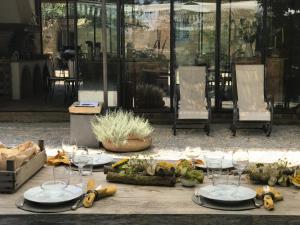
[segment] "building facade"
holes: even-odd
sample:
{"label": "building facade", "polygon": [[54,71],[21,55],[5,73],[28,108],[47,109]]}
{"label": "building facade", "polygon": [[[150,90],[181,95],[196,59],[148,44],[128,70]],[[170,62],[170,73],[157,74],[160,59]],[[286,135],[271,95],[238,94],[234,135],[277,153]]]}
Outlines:
{"label": "building facade", "polygon": [[[44,0],[34,1],[37,23],[41,28],[41,39],[40,52],[52,59],[54,71],[68,70],[70,77],[69,59],[73,60],[75,85],[78,89],[73,97],[78,95],[79,100],[89,100],[106,101],[109,107],[121,107],[139,112],[161,113],[171,114],[173,110],[173,96],[179,84],[176,69],[180,66],[208,64],[209,80],[209,95],[215,112],[232,112],[232,69],[235,63],[255,63],[264,64],[266,69],[265,80],[265,97],[272,97],[275,108],[275,114],[295,114],[299,111],[300,95],[300,46],[299,42],[300,34],[300,2],[296,0],[212,0],[178,1],[154,0],[76,1],[69,0],[61,1]],[[74,56],[64,60],[62,56],[67,49],[73,50]],[[58,96],[59,90],[53,97]]]}

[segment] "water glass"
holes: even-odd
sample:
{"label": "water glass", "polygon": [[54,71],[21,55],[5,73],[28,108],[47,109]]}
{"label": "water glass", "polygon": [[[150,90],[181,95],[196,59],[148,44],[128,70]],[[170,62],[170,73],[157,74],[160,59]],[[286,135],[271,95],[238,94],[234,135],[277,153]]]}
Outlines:
{"label": "water glass", "polygon": [[224,180],[226,179],[224,175],[223,174],[222,167],[223,157],[224,159],[223,155],[217,154],[209,154],[204,156],[206,166],[207,170],[207,177],[212,179],[213,186],[214,185],[220,184],[225,182]]}
{"label": "water glass", "polygon": [[85,148],[78,148],[74,153],[73,158],[72,160],[73,164],[77,166],[80,173],[82,176],[82,171],[83,167],[87,165],[89,163],[90,159],[88,152],[89,151]]}
{"label": "water glass", "polygon": [[53,179],[47,181],[42,184],[41,187],[44,191],[56,193],[57,194],[62,193],[62,192],[69,184],[69,175],[68,168],[67,168],[63,166],[53,166],[52,176]]}
{"label": "water glass", "polygon": [[68,168],[64,166],[54,166],[53,169],[53,181],[55,182],[59,182],[63,183],[67,185],[69,184],[69,180],[70,176]]}
{"label": "water glass", "polygon": [[70,180],[69,184],[72,185],[73,185],[80,188],[84,194],[85,191],[83,179],[81,173],[78,171],[73,171],[70,177]]}
{"label": "water glass", "polygon": [[84,166],[82,168],[82,176],[88,176],[92,175],[93,171],[93,158],[90,154],[88,157],[88,163]]}

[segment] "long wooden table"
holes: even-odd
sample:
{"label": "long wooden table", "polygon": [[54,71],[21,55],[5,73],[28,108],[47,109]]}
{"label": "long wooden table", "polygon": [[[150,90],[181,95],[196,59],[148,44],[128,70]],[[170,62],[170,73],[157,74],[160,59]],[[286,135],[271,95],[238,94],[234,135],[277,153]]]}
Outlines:
{"label": "long wooden table", "polygon": [[[39,185],[44,181],[50,179],[52,173],[51,168],[44,168],[14,194],[0,194],[0,225],[6,225],[10,224],[19,225],[27,224],[34,225],[47,225],[60,224],[75,225],[79,224],[116,225],[135,224],[148,225],[164,224],[177,225],[181,224],[192,225],[196,224],[207,225],[235,225],[239,224],[248,225],[300,225],[300,190],[293,187],[279,188],[282,192],[285,200],[276,204],[276,209],[273,211],[268,211],[263,208],[244,211],[222,211],[205,208],[197,205],[192,202],[191,197],[195,188],[185,188],[178,184],[175,188],[161,187],[137,186],[117,184],[118,190],[116,196],[97,201],[93,207],[89,209],[83,208],[79,208],[78,210],[61,213],[46,214],[32,213],[18,209],[15,205],[15,200],[25,192],[28,188]],[[101,172],[95,172],[93,176],[96,180],[98,184],[106,185],[105,175]],[[209,184],[207,180],[203,185]],[[254,188],[257,186],[248,185]]]}

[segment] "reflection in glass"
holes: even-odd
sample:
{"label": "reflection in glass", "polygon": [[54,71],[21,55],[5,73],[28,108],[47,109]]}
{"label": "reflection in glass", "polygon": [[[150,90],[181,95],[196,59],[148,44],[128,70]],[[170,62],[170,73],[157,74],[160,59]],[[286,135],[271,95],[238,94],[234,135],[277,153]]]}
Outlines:
{"label": "reflection in glass", "polygon": [[[66,3],[54,3],[46,2],[41,4],[42,16],[43,38],[43,54],[51,54],[55,58],[59,53],[60,49],[69,44],[67,39],[68,35],[67,29],[68,30],[67,26],[66,13]],[[72,25],[71,19],[69,21]],[[69,31],[73,30],[69,28]]]}
{"label": "reflection in glass", "polygon": [[[94,101],[103,102],[104,98],[103,87],[103,47],[102,26],[103,26],[101,18],[102,3],[99,1],[90,2],[78,1],[77,5],[78,19],[77,23],[78,35],[78,44],[80,48],[79,63],[79,69],[83,79],[83,84],[80,88],[79,93],[79,101]],[[107,51],[107,67],[108,89],[108,106],[117,106],[117,87],[118,83],[117,78],[117,9],[116,1],[112,4],[111,1],[107,1],[106,6],[106,11]]]}
{"label": "reflection in glass", "polygon": [[235,1],[228,0],[222,1],[221,10],[221,34],[220,65],[221,87],[221,92],[222,108],[232,108],[232,80],[231,75],[232,63],[239,63],[258,64],[262,63],[263,39],[262,26],[263,28],[263,12],[262,3],[255,0],[250,1],[246,0],[241,0]]}
{"label": "reflection in glass", "polygon": [[262,13],[263,15],[262,5],[256,1],[225,1],[222,5],[222,18],[221,53],[221,63],[223,67],[230,67],[230,63],[234,60],[246,59],[251,60],[255,60],[259,63],[261,59],[262,43]]}
{"label": "reflection in glass", "polygon": [[136,109],[151,109],[158,110],[167,109],[170,105],[170,85],[169,72],[170,50],[170,1],[147,1],[147,5],[140,1],[132,3],[126,3],[124,7],[125,13],[125,53],[126,57],[125,62],[125,76],[127,79],[127,86],[132,92],[132,99],[129,100],[131,105]]}
{"label": "reflection in glass", "polygon": [[268,94],[273,96],[275,105],[275,112],[296,112],[300,113],[300,87],[300,47],[299,43],[300,33],[300,2],[296,0],[284,0],[286,1],[272,0],[274,1],[269,1],[267,11],[267,20],[268,28],[266,65],[268,69],[267,74]]}
{"label": "reflection in glass", "polygon": [[[209,96],[214,97],[215,75],[215,31],[216,3],[212,1],[199,0],[195,1],[188,1],[182,0],[180,1],[175,1],[174,5],[175,13],[175,22],[176,50],[175,48],[176,56],[176,67],[194,65],[201,65],[205,64],[208,66],[209,76],[208,85]],[[179,79],[177,73],[176,83],[179,85]],[[214,100],[212,100],[213,104],[214,106]]]}
{"label": "reflection in glass", "polygon": [[210,2],[206,2],[202,0],[196,1],[175,1],[175,13],[176,35],[176,62],[178,66],[192,65],[196,65],[205,63],[211,66],[214,66],[215,38],[215,23],[216,3]]}

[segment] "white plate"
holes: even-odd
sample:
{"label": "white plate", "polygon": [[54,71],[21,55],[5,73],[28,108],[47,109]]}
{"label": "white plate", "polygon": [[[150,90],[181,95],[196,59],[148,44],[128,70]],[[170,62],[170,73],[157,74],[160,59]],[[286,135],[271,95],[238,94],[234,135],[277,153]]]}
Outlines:
{"label": "white plate", "polygon": [[65,189],[61,190],[43,190],[40,186],[31,188],[24,193],[24,199],[25,199],[32,202],[43,204],[57,204],[62,203],[73,200],[79,197],[83,194],[83,192],[81,188],[73,185],[68,185]]}
{"label": "white plate", "polygon": [[93,155],[89,155],[93,157],[93,166],[100,166],[104,165],[113,161],[113,157],[110,156],[105,154],[91,154]]}
{"label": "white plate", "polygon": [[208,199],[216,201],[229,202],[238,202],[253,199],[256,197],[256,192],[253,190],[249,188],[241,186],[231,185],[220,185],[212,186],[214,185],[210,185],[200,188],[198,193],[202,196]]}
{"label": "white plate", "polygon": [[[225,160],[222,160],[222,169],[226,169],[233,168],[232,160],[227,159],[223,159]],[[206,169],[207,167],[205,163],[205,160],[203,164],[194,165],[197,166],[195,167]],[[221,169],[219,168],[211,168],[214,169]]]}

